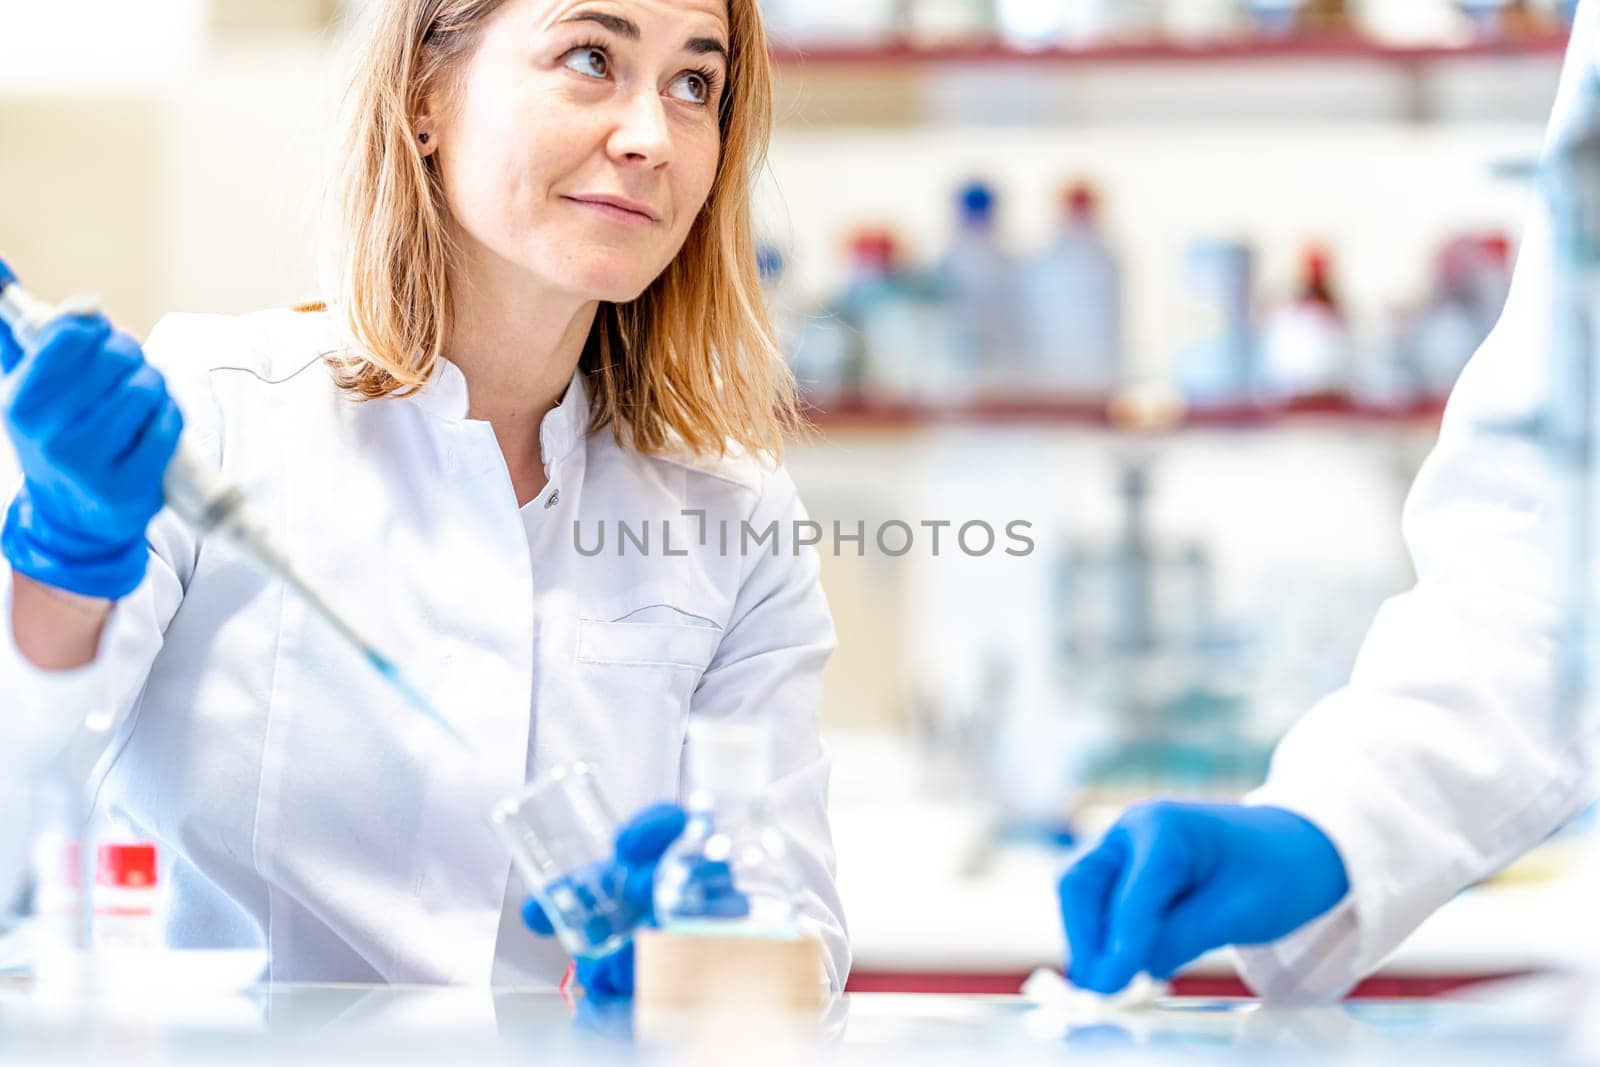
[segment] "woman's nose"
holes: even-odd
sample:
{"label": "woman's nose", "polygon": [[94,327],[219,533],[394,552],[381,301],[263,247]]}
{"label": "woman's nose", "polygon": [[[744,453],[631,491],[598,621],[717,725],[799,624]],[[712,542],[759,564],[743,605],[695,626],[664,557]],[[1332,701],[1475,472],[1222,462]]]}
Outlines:
{"label": "woman's nose", "polygon": [[658,167],[670,162],[672,145],[664,100],[654,90],[641,90],[630,93],[624,98],[620,116],[608,142],[608,152],[619,162],[638,166]]}

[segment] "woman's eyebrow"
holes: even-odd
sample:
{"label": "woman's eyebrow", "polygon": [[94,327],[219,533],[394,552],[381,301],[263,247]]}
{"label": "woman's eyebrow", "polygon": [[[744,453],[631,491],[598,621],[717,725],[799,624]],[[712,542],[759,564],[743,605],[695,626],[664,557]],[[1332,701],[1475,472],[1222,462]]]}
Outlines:
{"label": "woman's eyebrow", "polygon": [[724,61],[729,61],[728,49],[721,41],[714,38],[702,37],[692,37],[685,44],[685,51],[698,55],[720,55]]}
{"label": "woman's eyebrow", "polygon": [[[632,41],[640,40],[642,34],[638,24],[624,17],[606,13],[585,11],[560,20],[562,24],[584,22],[589,22],[599,25],[625,39]],[[692,37],[685,42],[684,50],[696,55],[719,55],[726,61],[730,60],[728,48],[722,41],[711,37]]]}
{"label": "woman's eyebrow", "polygon": [[640,39],[641,33],[639,25],[624,17],[598,12],[581,12],[559,21],[563,23],[592,22],[626,39],[636,41]]}

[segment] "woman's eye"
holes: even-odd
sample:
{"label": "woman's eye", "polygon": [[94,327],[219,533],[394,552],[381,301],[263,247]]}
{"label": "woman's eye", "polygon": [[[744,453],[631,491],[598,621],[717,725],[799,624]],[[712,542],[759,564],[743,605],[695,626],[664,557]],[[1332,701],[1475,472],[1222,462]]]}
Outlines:
{"label": "woman's eye", "polygon": [[698,104],[707,104],[711,98],[712,87],[705,75],[693,72],[688,72],[679,77],[672,87],[673,94],[679,98]]}
{"label": "woman's eye", "polygon": [[572,50],[564,58],[563,63],[567,68],[590,77],[602,79],[609,75],[609,59],[604,50],[597,47],[588,46]]}

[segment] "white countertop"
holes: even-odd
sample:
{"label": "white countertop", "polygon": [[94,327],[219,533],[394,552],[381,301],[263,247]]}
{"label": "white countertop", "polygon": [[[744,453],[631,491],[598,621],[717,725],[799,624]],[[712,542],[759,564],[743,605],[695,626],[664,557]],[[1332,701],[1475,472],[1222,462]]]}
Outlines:
{"label": "white countertop", "polygon": [[839,998],[819,1015],[774,1017],[739,1009],[702,1016],[664,1036],[651,1030],[624,1004],[593,1009],[550,993],[463,987],[264,985],[231,997],[169,997],[146,989],[125,1000],[103,998],[68,1012],[39,1001],[22,988],[0,986],[0,1065],[25,1064],[517,1064],[770,1064],[829,1063],[870,1065],[1003,1063],[1016,1066],[1081,1061],[1146,1064],[1388,1062],[1427,1064],[1546,1062],[1556,1059],[1581,1008],[1571,990],[1523,984],[1488,991],[1473,1001],[1413,1003],[1375,1002],[1311,1009],[1273,1009],[1238,1000],[1167,998],[1130,1011],[1072,1000],[1037,1003],[1020,998],[856,994]]}
{"label": "white countertop", "polygon": [[[877,805],[861,809],[836,804],[833,819],[839,855],[839,882],[853,946],[855,971],[960,975],[1024,974],[1039,966],[1062,966],[1066,947],[1054,888],[1066,858],[1040,849],[1001,849],[979,863],[968,862],[984,829],[982,818],[959,806]],[[1486,976],[1556,968],[1573,963],[1573,932],[1593,918],[1575,899],[1570,881],[1539,885],[1485,886],[1464,892],[1425,922],[1379,972],[1399,976]],[[1229,955],[1217,952],[1198,962],[1192,973],[1232,974]]]}

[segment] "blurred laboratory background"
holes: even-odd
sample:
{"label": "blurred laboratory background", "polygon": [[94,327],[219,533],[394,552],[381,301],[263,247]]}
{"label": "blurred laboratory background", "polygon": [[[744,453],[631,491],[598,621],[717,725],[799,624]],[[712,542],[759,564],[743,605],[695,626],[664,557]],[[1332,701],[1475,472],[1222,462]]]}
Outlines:
{"label": "blurred laboratory background", "polygon": [[[1446,394],[1503,304],[1574,3],[1528,0],[766,0],[777,87],[775,136],[759,199],[762,277],[816,429],[787,458],[815,519],[840,645],[827,679],[825,729],[836,758],[832,816],[860,989],[1014,991],[1023,974],[1062,955],[1053,884],[1071,849],[1129,801],[1153,795],[1237,797],[1262,779],[1273,743],[1305,709],[1344,681],[1376,606],[1412,580],[1399,529],[1405,491],[1435,437]],[[42,297],[95,290],[118,321],[141,335],[166,311],[239,312],[321,298],[317,249],[351,41],[366,3],[313,0],[0,0],[8,47],[0,72],[0,249]],[[1432,918],[1378,980],[1415,989],[1543,967],[1563,947],[1531,906],[1566,863],[1560,841]],[[1208,959],[1190,988],[1228,989],[1227,963]]]}

